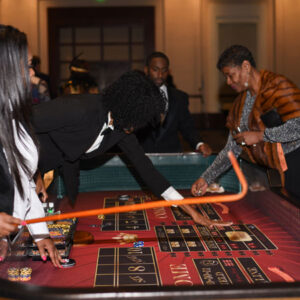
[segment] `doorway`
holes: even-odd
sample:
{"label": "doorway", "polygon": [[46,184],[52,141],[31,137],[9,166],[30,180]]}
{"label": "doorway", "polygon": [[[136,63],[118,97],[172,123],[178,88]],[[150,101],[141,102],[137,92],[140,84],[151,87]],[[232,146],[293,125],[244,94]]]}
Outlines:
{"label": "doorway", "polygon": [[79,56],[88,63],[91,74],[97,82],[100,91],[126,71],[133,69],[142,70],[144,65],[145,57],[151,53],[154,49],[154,7],[105,7],[97,8],[82,7],[80,8],[48,8],[48,15],[49,41],[49,69],[51,76],[51,90],[53,95],[57,95],[60,87],[68,80],[69,74],[69,66],[71,62],[75,57]]}
{"label": "doorway", "polygon": [[206,113],[214,113],[227,112],[230,108],[236,96],[233,90],[226,86],[225,80],[216,67],[217,61],[220,54],[228,47],[234,44],[240,44],[248,47],[253,54],[257,64],[258,69],[272,69],[273,65],[274,36],[273,21],[273,2],[269,0],[245,0],[241,1],[237,0],[203,0],[202,15],[203,19],[202,26],[202,39],[203,51],[202,57],[203,63],[203,83],[204,105]]}

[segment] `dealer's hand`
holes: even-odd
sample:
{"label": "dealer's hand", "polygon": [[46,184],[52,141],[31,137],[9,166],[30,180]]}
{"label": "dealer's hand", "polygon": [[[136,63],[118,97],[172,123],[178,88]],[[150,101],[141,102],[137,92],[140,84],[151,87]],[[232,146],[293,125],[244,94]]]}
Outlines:
{"label": "dealer's hand", "polygon": [[236,140],[236,141],[238,144],[250,146],[255,145],[262,141],[263,141],[263,136],[264,132],[262,131],[246,131],[244,132],[238,133],[232,137]]}
{"label": "dealer's hand", "polygon": [[198,197],[201,195],[201,196],[205,194],[208,187],[208,185],[204,178],[200,177],[199,179],[194,182],[191,188],[191,192],[193,196]]}
{"label": "dealer's hand", "polygon": [[60,263],[63,263],[64,261],[61,257],[58,251],[53,242],[50,238],[46,238],[37,242],[37,246],[39,250],[41,256],[44,261],[48,260],[47,259],[47,251],[52,262],[55,267],[61,267]]}
{"label": "dealer's hand", "polygon": [[23,220],[14,217],[3,212],[1,212],[0,215],[0,238],[3,237],[4,237],[16,231],[17,231],[17,225],[21,225],[22,221]]}
{"label": "dealer's hand", "polygon": [[197,151],[201,153],[204,157],[207,157],[211,155],[212,151],[212,150],[208,144],[203,143],[203,144],[200,145],[197,149]]}
{"label": "dealer's hand", "polygon": [[197,211],[192,207],[188,205],[181,205],[182,209],[192,217],[194,222],[201,225],[206,226],[207,226],[210,228],[214,226],[228,226],[232,225],[233,222],[229,221],[228,222],[217,220],[212,220],[208,218],[203,216]]}

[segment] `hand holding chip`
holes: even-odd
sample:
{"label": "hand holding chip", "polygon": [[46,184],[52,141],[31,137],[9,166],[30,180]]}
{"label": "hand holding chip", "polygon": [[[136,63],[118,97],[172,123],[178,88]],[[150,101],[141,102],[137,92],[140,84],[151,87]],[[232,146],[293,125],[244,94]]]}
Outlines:
{"label": "hand holding chip", "polygon": [[205,194],[208,187],[208,185],[204,178],[200,177],[199,179],[194,182],[192,186],[191,191],[192,194],[197,197],[202,196]]}

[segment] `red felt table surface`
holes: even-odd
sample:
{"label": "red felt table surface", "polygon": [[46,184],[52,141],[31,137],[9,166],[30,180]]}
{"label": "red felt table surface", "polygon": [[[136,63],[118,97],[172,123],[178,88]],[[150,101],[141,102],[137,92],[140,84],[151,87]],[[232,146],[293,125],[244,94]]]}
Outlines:
{"label": "red felt table surface", "polygon": [[[28,259],[21,261],[0,263],[1,278],[6,277],[8,267],[14,266],[19,267],[30,266],[32,270],[32,279],[25,284],[53,287],[88,287],[109,286],[113,287],[134,286],[183,285],[187,286],[206,285],[232,285],[243,283],[253,284],[271,282],[300,281],[300,243],[295,237],[299,231],[299,214],[295,213],[295,208],[281,198],[269,191],[250,193],[239,202],[227,203],[225,207],[215,204],[200,208],[202,212],[216,216],[223,220],[231,220],[235,223],[231,228],[210,229],[195,225],[192,220],[175,220],[177,209],[165,208],[152,209],[131,218],[122,221],[122,216],[107,216],[104,221],[95,217],[79,218],[76,230],[91,232],[94,237],[94,242],[88,245],[71,247],[70,257],[76,260],[76,267],[62,269],[54,268],[50,262],[32,261]],[[147,195],[140,191],[121,191],[117,192],[92,192],[80,194],[74,209],[69,205],[66,199],[61,200],[59,209],[64,212],[104,207],[104,199],[111,199],[106,201],[106,205],[123,205],[122,201],[117,199],[119,195],[126,194],[148,202]],[[248,231],[245,242],[233,242],[227,237],[228,231]],[[128,242],[121,239],[135,234],[136,241],[144,241],[143,248],[134,248],[132,240]],[[279,212],[282,218],[278,220],[269,217]],[[125,230],[131,226],[140,226],[139,230]],[[198,250],[192,251],[196,240]],[[109,223],[105,228],[100,226]],[[264,202],[263,206],[257,204]]]}

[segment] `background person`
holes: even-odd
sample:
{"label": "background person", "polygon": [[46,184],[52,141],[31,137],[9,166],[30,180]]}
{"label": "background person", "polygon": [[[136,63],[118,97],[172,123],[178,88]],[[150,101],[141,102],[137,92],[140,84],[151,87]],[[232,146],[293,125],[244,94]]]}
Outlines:
{"label": "background person", "polygon": [[169,75],[169,59],[163,52],[154,52],[147,58],[146,65],[144,69],[145,73],[162,92],[165,96],[166,102],[165,118],[161,124],[155,127],[147,127],[137,133],[138,138],[146,153],[167,153],[182,152],[182,148],[179,137],[179,132],[192,148],[201,153],[206,157],[210,155],[212,151],[208,144],[203,143],[195,127],[193,119],[188,108],[189,103],[187,94],[175,88],[175,86],[170,86],[166,84]]}
{"label": "background person", "polygon": [[30,76],[31,82],[32,100],[33,104],[38,104],[44,102],[50,101],[51,99],[49,88],[50,86],[50,80],[48,75],[40,71],[40,66],[41,62],[39,57],[37,56],[33,56],[31,60],[31,66],[30,66],[34,73]]}
{"label": "background person", "polygon": [[217,64],[218,69],[224,74],[227,84],[240,93],[234,102],[227,119],[227,126],[230,131],[226,146],[218,155],[213,163],[192,186],[191,190],[194,195],[205,194],[208,185],[229,168],[230,163],[226,153],[231,149],[237,157],[244,152],[252,162],[278,171],[280,175],[282,184],[289,192],[299,198],[300,194],[300,186],[299,182],[300,174],[300,90],[289,80],[285,77],[266,70],[258,71],[251,52],[245,47],[240,45],[233,45],[222,53]]}
{"label": "background person", "polygon": [[98,94],[99,92],[98,86],[94,78],[90,75],[88,62],[78,58],[78,56],[71,61],[69,68],[70,72],[70,76],[66,83],[62,88],[62,95],[73,94]]}
{"label": "background person", "polygon": [[48,74],[42,72],[41,69],[41,60],[39,56],[35,55],[33,55],[31,61],[31,65],[34,71],[34,76],[35,76],[45,81],[50,88],[50,78]]}

